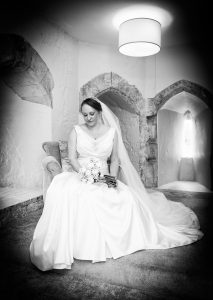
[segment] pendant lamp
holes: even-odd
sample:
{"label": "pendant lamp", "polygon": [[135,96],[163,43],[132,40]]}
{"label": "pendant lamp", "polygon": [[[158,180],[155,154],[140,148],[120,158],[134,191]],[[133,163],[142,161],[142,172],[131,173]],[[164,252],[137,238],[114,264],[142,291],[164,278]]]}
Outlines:
{"label": "pendant lamp", "polygon": [[141,57],[153,55],[160,51],[161,43],[161,24],[156,20],[149,18],[134,18],[125,21],[119,25],[119,51],[123,54],[129,56],[137,57]]}

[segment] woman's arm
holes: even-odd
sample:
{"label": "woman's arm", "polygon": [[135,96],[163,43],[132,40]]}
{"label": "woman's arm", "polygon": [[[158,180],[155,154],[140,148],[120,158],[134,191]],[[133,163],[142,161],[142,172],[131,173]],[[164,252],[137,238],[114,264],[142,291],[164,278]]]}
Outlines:
{"label": "woman's arm", "polygon": [[81,167],[77,159],[77,152],[76,148],[77,144],[77,137],[75,129],[73,128],[70,134],[68,142],[68,148],[69,158],[72,166],[75,171],[78,172]]}
{"label": "woman's arm", "polygon": [[115,176],[115,178],[117,178],[119,170],[119,163],[117,147],[118,143],[118,139],[117,132],[115,132],[113,143],[113,147],[112,152],[110,158],[111,161],[110,166],[110,174],[111,176]]}

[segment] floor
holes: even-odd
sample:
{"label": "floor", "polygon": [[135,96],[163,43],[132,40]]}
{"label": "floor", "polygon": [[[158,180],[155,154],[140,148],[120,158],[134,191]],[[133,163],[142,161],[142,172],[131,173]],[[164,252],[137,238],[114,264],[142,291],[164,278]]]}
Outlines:
{"label": "floor", "polygon": [[152,250],[140,251],[115,260],[110,259],[105,262],[92,264],[88,261],[75,260],[71,270],[54,270],[42,273],[31,264],[29,256],[29,247],[36,224],[42,212],[42,207],[30,212],[19,218],[11,219],[0,230],[0,271],[1,277],[0,284],[1,288],[0,295],[3,300],[12,299],[49,300],[92,299],[97,300],[101,299],[158,300],[168,299],[173,300],[210,300],[212,296],[212,251],[210,246],[212,241],[212,216],[213,210],[212,203],[212,193],[171,191],[164,190],[165,196],[173,201],[180,201],[194,210],[200,220],[201,228],[205,235],[201,240],[191,245],[165,250]]}
{"label": "floor", "polygon": [[162,185],[157,188],[162,189],[166,189],[187,191],[202,192],[210,192],[210,190],[209,189],[198,182],[194,181],[175,181],[173,182],[172,182]]}

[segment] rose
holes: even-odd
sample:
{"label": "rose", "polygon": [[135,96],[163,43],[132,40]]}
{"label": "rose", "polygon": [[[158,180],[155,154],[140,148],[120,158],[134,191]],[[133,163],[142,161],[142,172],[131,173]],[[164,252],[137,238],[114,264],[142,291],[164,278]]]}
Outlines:
{"label": "rose", "polygon": [[99,173],[100,175],[100,170],[98,169],[93,169],[92,168],[91,173],[94,177],[98,177]]}
{"label": "rose", "polygon": [[91,161],[90,162],[87,166],[88,169],[92,169],[94,167],[94,163],[95,162]]}
{"label": "rose", "polygon": [[99,169],[103,166],[102,165],[101,161],[98,161],[95,163],[97,168]]}

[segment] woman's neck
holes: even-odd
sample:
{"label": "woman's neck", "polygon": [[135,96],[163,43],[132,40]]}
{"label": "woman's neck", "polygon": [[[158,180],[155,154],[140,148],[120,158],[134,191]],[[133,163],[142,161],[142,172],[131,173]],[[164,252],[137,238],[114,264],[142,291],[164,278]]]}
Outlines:
{"label": "woman's neck", "polygon": [[100,120],[98,120],[97,123],[91,126],[88,126],[85,122],[85,125],[87,129],[88,130],[92,131],[96,131],[101,130],[99,129],[103,126],[103,122]]}

